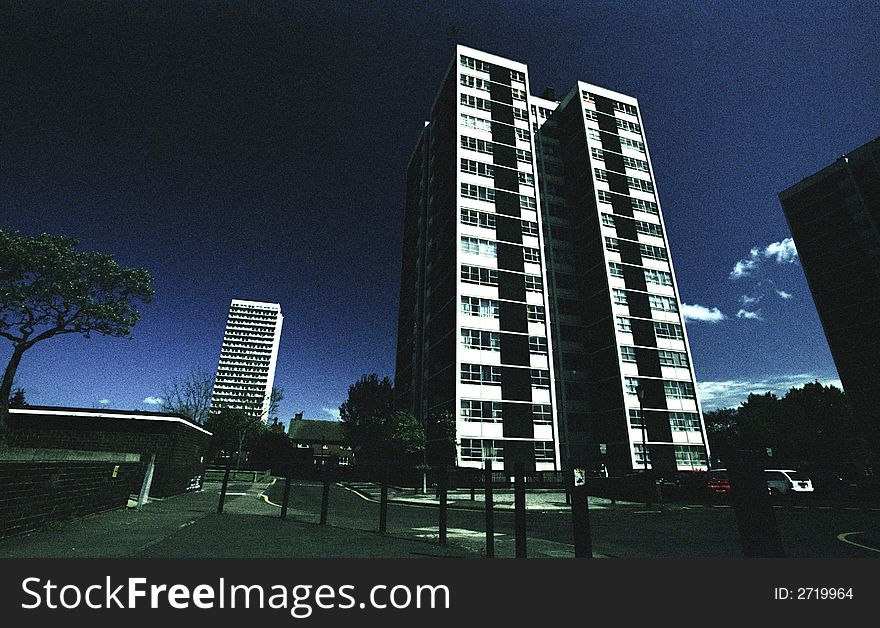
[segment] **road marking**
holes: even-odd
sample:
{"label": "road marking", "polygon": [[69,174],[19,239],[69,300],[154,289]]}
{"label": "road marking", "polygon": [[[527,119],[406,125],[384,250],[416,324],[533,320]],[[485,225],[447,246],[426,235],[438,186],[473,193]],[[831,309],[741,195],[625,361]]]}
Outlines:
{"label": "road marking", "polygon": [[[447,537],[458,538],[484,538],[486,535],[484,531],[456,528],[447,528]],[[436,525],[427,527],[411,528],[415,532],[422,532],[415,535],[421,538],[433,538],[439,536],[439,529]],[[495,533],[495,537],[502,537],[507,535],[500,533]]]}
{"label": "road marking", "polygon": [[243,492],[228,492],[227,491],[226,496],[244,496],[248,494],[249,493]]}
{"label": "road marking", "polygon": [[858,531],[854,532],[841,533],[837,535],[837,539],[845,543],[856,546],[861,548],[880,553],[880,549],[872,547],[858,543],[849,540],[848,537],[852,535],[864,534],[864,531]]}

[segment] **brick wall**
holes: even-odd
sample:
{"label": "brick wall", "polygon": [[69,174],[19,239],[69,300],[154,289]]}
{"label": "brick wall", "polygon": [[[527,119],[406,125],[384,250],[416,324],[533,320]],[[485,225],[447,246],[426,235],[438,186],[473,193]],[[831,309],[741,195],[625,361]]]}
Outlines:
{"label": "brick wall", "polygon": [[[127,413],[121,418],[105,416],[87,416],[97,411],[69,409],[65,415],[63,409],[41,408],[29,408],[30,412],[12,410],[10,414],[8,439],[10,447],[134,452],[142,454],[142,462],[148,462],[152,454],[156,454],[156,464],[150,496],[162,497],[177,494],[199,486],[204,468],[204,458],[211,436],[189,424],[174,420],[162,420],[146,419],[147,414]],[[42,410],[54,412],[42,414]]]}
{"label": "brick wall", "polygon": [[139,490],[146,466],[143,462],[109,461],[20,461],[0,460],[0,538],[35,530],[46,523],[126,506],[129,494]]}

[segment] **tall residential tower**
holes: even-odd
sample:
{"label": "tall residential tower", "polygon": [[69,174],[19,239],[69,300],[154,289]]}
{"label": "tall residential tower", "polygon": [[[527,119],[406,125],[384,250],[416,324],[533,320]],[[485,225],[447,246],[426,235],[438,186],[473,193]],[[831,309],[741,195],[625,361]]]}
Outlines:
{"label": "tall residential tower", "polygon": [[676,287],[636,99],[581,82],[559,103],[548,89],[542,98],[531,96],[526,65],[459,45],[408,167],[396,382],[398,403],[424,420],[443,409],[457,416],[458,464],[478,468],[488,459],[504,464],[522,461],[535,470],[557,470],[566,465],[605,466],[615,474],[645,467],[643,446],[647,444],[649,465],[663,471],[705,469],[708,460],[705,435]]}
{"label": "tall residential tower", "polygon": [[212,412],[216,412],[222,407],[239,408],[261,417],[264,422],[268,422],[271,392],[273,385],[283,319],[280,304],[235,300],[231,302],[213,390],[211,404]]}
{"label": "tall residential tower", "polygon": [[795,241],[800,259],[842,383],[861,427],[863,437],[873,451],[873,464],[880,464],[880,413],[877,409],[877,401],[880,397],[880,245],[880,137],[839,158],[836,162],[780,193],[779,197]]}

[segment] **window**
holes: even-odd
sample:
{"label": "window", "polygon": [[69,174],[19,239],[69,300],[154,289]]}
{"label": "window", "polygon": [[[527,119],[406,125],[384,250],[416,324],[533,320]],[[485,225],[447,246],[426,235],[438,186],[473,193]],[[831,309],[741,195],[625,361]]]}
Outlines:
{"label": "window", "polygon": [[501,370],[499,366],[494,366],[474,364],[461,364],[461,381],[464,383],[472,383],[493,385],[501,383]]}
{"label": "window", "polygon": [[644,143],[621,136],[619,138],[622,147],[628,147],[643,153],[645,152],[645,147]]}
{"label": "window", "polygon": [[632,377],[625,377],[624,382],[626,394],[636,396],[639,383],[639,379]]}
{"label": "window", "polygon": [[491,121],[481,118],[464,114],[461,114],[461,123],[465,128],[469,128],[481,131],[491,132]]}
{"label": "window", "polygon": [[538,107],[538,112],[540,117],[545,118],[549,118],[552,113],[552,110],[542,107]]}
{"label": "window", "polygon": [[604,239],[605,243],[605,247],[607,251],[614,252],[620,252],[619,241],[617,238],[607,237],[607,235]]}
{"label": "window", "polygon": [[460,169],[462,172],[489,177],[494,177],[494,165],[462,158],[460,161]]}
{"label": "window", "polygon": [[523,195],[519,195],[519,204],[521,209],[536,210],[537,206],[535,197],[532,197]]}
{"label": "window", "polygon": [[614,262],[609,262],[609,272],[610,276],[615,277],[623,278],[624,274],[623,273],[623,267],[620,263]]}
{"label": "window", "polygon": [[542,292],[543,290],[542,278],[539,276],[529,275],[525,275],[525,289],[528,291]]}
{"label": "window", "polygon": [[628,415],[630,428],[641,428],[643,425],[642,417],[640,409],[628,409]]}
{"label": "window", "polygon": [[461,85],[485,91],[490,91],[490,84],[488,80],[464,74],[462,74],[460,78]]}
{"label": "window", "polygon": [[604,160],[604,152],[602,149],[596,148],[591,148],[590,151],[591,155],[595,158],[600,160]]}
{"label": "window", "polygon": [[519,184],[524,185],[530,186],[534,187],[534,177],[532,174],[521,171],[517,171],[518,179]]}
{"label": "window", "polygon": [[514,70],[510,70],[510,77],[512,81],[525,82],[525,74],[522,72]]}
{"label": "window", "polygon": [[621,305],[625,306],[628,305],[628,298],[627,294],[624,290],[618,289],[612,289],[613,302],[617,305]]}
{"label": "window", "polygon": [[659,224],[640,221],[635,221],[636,231],[642,234],[658,237],[662,237],[662,230]]}
{"label": "window", "polygon": [[664,391],[667,397],[671,399],[694,399],[695,397],[694,388],[692,382],[684,381],[664,380]]}
{"label": "window", "polygon": [[603,226],[615,227],[614,216],[606,213],[602,213],[601,217]]}
{"label": "window", "polygon": [[677,324],[671,323],[654,321],[653,323],[655,334],[658,338],[672,339],[676,339],[678,340],[683,339],[683,334],[681,326]]}
{"label": "window", "polygon": [[523,247],[523,257],[525,262],[532,263],[540,263],[540,254],[538,249],[529,247]]}
{"label": "window", "polygon": [[531,151],[527,150],[520,149],[516,149],[516,160],[527,163],[532,163],[532,155]]}
{"label": "window", "polygon": [[618,331],[625,333],[632,333],[631,320],[626,317],[622,317],[618,316],[616,319],[616,326]]}
{"label": "window", "polygon": [[660,364],[663,366],[667,366],[687,368],[689,365],[687,354],[680,352],[665,350],[659,350],[658,353]]}
{"label": "window", "polygon": [[461,186],[461,195],[465,197],[480,200],[493,202],[495,199],[495,191],[493,188],[489,188],[472,184],[462,183]]}
{"label": "window", "polygon": [[519,140],[529,142],[531,139],[531,132],[527,129],[515,128],[516,135]]}
{"label": "window", "polygon": [[461,222],[462,224],[494,229],[496,225],[496,218],[495,214],[488,213],[468,208],[461,207]]}
{"label": "window", "polygon": [[692,467],[707,466],[706,452],[704,447],[699,445],[676,445],[674,448],[676,462],[677,466],[688,466]]}
{"label": "window", "polygon": [[498,286],[498,270],[465,265],[461,266],[461,281],[483,285]]}
{"label": "window", "polygon": [[700,431],[700,424],[698,415],[696,413],[680,412],[669,412],[669,420],[672,431],[684,432],[691,431]]}
{"label": "window", "polygon": [[548,404],[532,404],[532,409],[533,423],[538,424],[552,424],[551,406]]}
{"label": "window", "polygon": [[608,181],[608,172],[605,170],[597,168],[594,168],[595,178],[599,181]]}
{"label": "window", "polygon": [[651,283],[657,285],[672,286],[672,278],[670,273],[651,269],[644,269],[645,278],[647,283]]}
{"label": "window", "polygon": [[608,204],[612,203],[612,197],[610,192],[603,190],[597,190],[598,200],[603,203],[608,203]]}
{"label": "window", "polygon": [[517,107],[512,107],[513,115],[514,118],[520,120],[528,120],[529,118],[528,113],[526,109],[521,109]]}
{"label": "window", "polygon": [[501,402],[473,400],[467,400],[463,399],[461,402],[461,418],[466,421],[487,422],[498,422],[502,421]]}
{"label": "window", "polygon": [[630,176],[626,176],[629,188],[646,192],[653,193],[655,189],[652,182]]}
{"label": "window", "polygon": [[545,322],[545,307],[536,305],[527,305],[527,315],[528,321],[533,322],[538,322],[542,323]]}
{"label": "window", "polygon": [[491,111],[491,107],[492,103],[488,100],[467,94],[461,94],[460,101],[462,105],[485,111]]}
{"label": "window", "polygon": [[639,134],[641,134],[641,128],[639,124],[618,118],[615,118],[615,122],[617,126],[617,128],[623,130]]}
{"label": "window", "polygon": [[464,348],[473,349],[495,351],[500,351],[500,333],[496,332],[480,330],[461,329],[461,341]]}
{"label": "window", "polygon": [[538,236],[538,226],[536,222],[521,220],[521,230],[523,235],[534,236]]}
{"label": "window", "polygon": [[470,150],[486,154],[493,154],[493,144],[490,142],[466,136],[461,136],[461,147],[464,149]]}
{"label": "window", "polygon": [[533,387],[544,388],[549,388],[550,383],[549,370],[541,369],[530,369],[531,383]]}
{"label": "window", "polygon": [[667,252],[665,248],[644,244],[639,244],[640,255],[644,258],[653,259],[663,261],[667,261]]}
{"label": "window", "polygon": [[638,114],[635,106],[629,104],[623,103],[618,101],[614,101],[613,106],[614,110],[621,111],[628,114],[634,116]]}
{"label": "window", "polygon": [[499,318],[499,301],[477,297],[461,296],[461,314],[468,316],[475,316],[489,318]]}
{"label": "window", "polygon": [[461,251],[464,253],[494,258],[497,257],[497,243],[493,241],[475,238],[466,236],[461,236]]}
{"label": "window", "polygon": [[598,115],[596,111],[591,109],[585,109],[585,115],[586,119],[594,121],[598,121]]}
{"label": "window", "polygon": [[473,460],[477,461],[488,460],[500,461],[503,460],[503,441],[484,439],[477,439],[461,438],[461,455],[463,460]]}
{"label": "window", "polygon": [[623,161],[625,166],[631,168],[645,172],[649,172],[648,164],[646,161],[626,156],[623,156]]}
{"label": "window", "polygon": [[649,294],[648,297],[650,308],[655,310],[667,312],[677,312],[678,310],[675,299],[668,297],[657,295]]}
{"label": "window", "polygon": [[526,94],[525,90],[523,90],[516,88],[512,88],[512,98],[515,100],[526,101]]}
{"label": "window", "polygon": [[531,353],[535,353],[544,354],[548,353],[548,346],[546,337],[538,336],[529,336],[529,349]]}
{"label": "window", "polygon": [[636,362],[636,355],[634,347],[625,346],[621,346],[620,349],[621,360],[624,362]]}
{"label": "window", "polygon": [[655,202],[634,198],[630,198],[630,201],[632,209],[656,215],[660,213],[657,205]]}
{"label": "window", "polygon": [[461,55],[460,58],[460,65],[475,70],[489,72],[490,70],[490,65],[487,63],[467,56]]}
{"label": "window", "polygon": [[551,441],[536,441],[534,444],[534,450],[535,462],[546,462],[555,460],[555,456],[554,443]]}
{"label": "window", "polygon": [[644,450],[645,448],[642,443],[634,443],[635,462],[636,466],[643,466],[652,463],[649,449],[647,457],[647,462]]}
{"label": "window", "polygon": [[594,98],[592,94],[584,90],[582,90],[582,99],[586,102],[594,102]]}

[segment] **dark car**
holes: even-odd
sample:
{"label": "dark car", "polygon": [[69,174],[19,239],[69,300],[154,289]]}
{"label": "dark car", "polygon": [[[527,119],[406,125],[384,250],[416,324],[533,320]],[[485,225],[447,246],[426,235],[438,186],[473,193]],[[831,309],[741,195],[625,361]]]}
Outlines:
{"label": "dark car", "polygon": [[726,469],[715,469],[707,471],[705,482],[705,489],[709,495],[717,496],[729,494],[731,487],[728,473]]}

